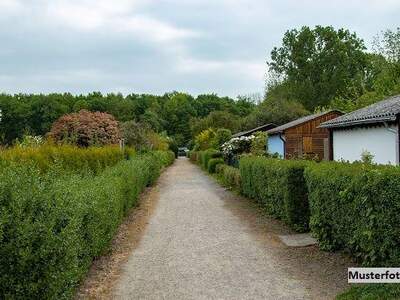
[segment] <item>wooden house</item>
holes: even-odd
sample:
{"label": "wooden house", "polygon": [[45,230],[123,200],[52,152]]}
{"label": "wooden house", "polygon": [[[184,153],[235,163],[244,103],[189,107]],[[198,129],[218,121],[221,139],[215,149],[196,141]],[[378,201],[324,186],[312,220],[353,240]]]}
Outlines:
{"label": "wooden house", "polygon": [[319,128],[330,131],[330,141],[331,155],[330,159],[339,160],[343,160],[352,162],[361,159],[363,153],[372,155],[373,162],[380,164],[386,164],[399,165],[400,157],[400,95],[398,95],[344,115],[335,119],[322,123]]}
{"label": "wooden house", "polygon": [[306,156],[310,157],[314,157],[321,160],[328,160],[330,156],[329,139],[329,131],[325,128],[319,128],[320,123],[336,118],[342,114],[340,111],[332,110],[306,116],[267,131],[268,135],[268,152],[271,154],[277,154],[283,158],[297,158]]}

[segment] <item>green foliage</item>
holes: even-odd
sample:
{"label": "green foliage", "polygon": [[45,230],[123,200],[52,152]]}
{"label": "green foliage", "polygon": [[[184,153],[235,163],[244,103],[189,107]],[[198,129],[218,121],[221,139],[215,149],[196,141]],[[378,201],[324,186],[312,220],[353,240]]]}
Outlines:
{"label": "green foliage", "polygon": [[190,151],[188,154],[188,156],[191,162],[198,162],[199,158],[199,152],[197,151]]}
{"label": "green foliage", "polygon": [[293,228],[298,231],[305,231],[308,229],[310,212],[309,212],[306,183],[303,175],[305,167],[312,163],[305,161],[299,161],[272,159],[250,156],[241,157],[240,164],[241,185],[243,194],[260,202],[265,208],[267,212],[274,216],[283,220]]}
{"label": "green foliage", "polygon": [[223,128],[219,128],[216,132],[213,143],[214,148],[219,149],[223,144],[231,139],[232,135],[231,131],[228,129]]}
{"label": "green foliage", "polygon": [[287,99],[296,99],[308,109],[312,110],[317,106],[325,106],[333,99],[337,97],[346,97],[353,91],[363,91],[364,74],[368,71],[368,62],[364,42],[354,34],[344,29],[336,30],[332,27],[315,26],[314,30],[304,25],[300,30],[294,29],[286,32],[283,38],[281,47],[275,47],[271,53],[271,60],[268,64],[270,72],[276,73],[279,77],[284,78],[287,94]]}
{"label": "green foliage", "polygon": [[7,162],[24,163],[28,163],[36,165],[42,172],[47,171],[52,168],[55,163],[66,170],[74,171],[89,170],[92,172],[97,173],[101,172],[104,168],[115,165],[120,161],[128,157],[132,157],[135,152],[132,148],[126,147],[122,152],[118,146],[97,147],[79,148],[78,147],[69,145],[57,146],[46,144],[39,147],[23,147],[17,146],[0,152],[0,159]]}
{"label": "green foliage", "polygon": [[38,147],[42,146],[45,142],[46,141],[42,138],[44,137],[38,136],[24,135],[21,140],[22,141],[17,140],[15,144],[19,147]]}
{"label": "green foliage", "polygon": [[375,53],[371,54],[367,54],[368,60],[368,70],[366,73],[366,80],[363,92],[361,93],[354,93],[349,97],[341,97],[333,99],[330,105],[330,107],[339,109],[346,112],[350,112],[382,100],[390,96],[400,94],[400,27],[395,30],[387,30],[376,36],[373,47],[374,47]]}
{"label": "green foliage", "polygon": [[251,148],[250,150],[251,154],[258,156],[262,156],[266,154],[267,152],[267,133],[265,132],[257,132],[253,135],[255,136],[253,140],[251,142]]}
{"label": "green foliage", "polygon": [[229,187],[232,187],[240,191],[241,189],[241,179],[240,170],[237,168],[223,164],[218,164],[216,167],[216,172],[220,177],[222,180],[223,184]]}
{"label": "green foliage", "polygon": [[211,174],[215,173],[217,165],[222,164],[224,164],[224,160],[221,158],[213,158],[209,160],[207,164],[207,171]]}
{"label": "green foliage", "polygon": [[322,248],[329,250],[343,249],[347,251],[365,266],[392,266],[399,265],[400,261],[399,243],[400,229],[397,222],[400,211],[400,172],[397,167],[383,166],[374,166],[357,163],[353,164],[331,162],[311,165],[306,169],[305,175],[308,187],[311,213],[310,227],[318,239]]}
{"label": "green foliage", "polygon": [[[70,94],[51,94],[47,95],[21,94],[14,95],[0,94],[0,107],[3,115],[0,124],[0,142],[10,145],[17,138],[21,139],[24,134],[35,136],[44,136],[50,129],[52,124],[63,115],[84,110],[106,112],[112,115],[121,123],[132,120],[145,124],[151,129],[158,133],[166,131],[169,136],[175,137],[179,146],[183,146],[192,138],[190,130],[190,120],[195,117],[204,118],[211,112],[217,110],[232,113],[230,122],[238,116],[245,116],[253,109],[254,104],[244,99],[237,101],[227,97],[219,97],[215,95],[200,95],[196,98],[182,93],[167,93],[163,95],[132,94],[125,96],[118,94],[110,94],[104,95],[98,92],[94,92],[87,95],[74,96]],[[213,120],[219,115],[217,113]]]}
{"label": "green foliage", "polygon": [[157,178],[161,167],[173,159],[173,154],[152,153],[141,156],[136,156],[129,160],[124,160],[96,175],[90,172],[74,173],[64,170],[63,166],[55,164],[44,174],[33,164],[10,164],[1,168],[0,173],[0,245],[0,298],[11,299],[72,299],[74,289],[87,271],[93,258],[101,254],[108,246],[117,228],[128,209],[136,204],[140,192]]}
{"label": "green foliage", "polygon": [[353,286],[349,289],[335,298],[338,300],[394,300],[400,298],[400,284],[361,284],[359,285]]}
{"label": "green foliage", "polygon": [[243,125],[244,129],[250,129],[266,124],[271,123],[279,125],[283,124],[309,114],[309,112],[301,104],[296,101],[288,100],[280,96],[276,96],[273,92],[268,91],[266,100],[258,105],[253,112],[246,117],[243,121]]}
{"label": "green foliage", "polygon": [[207,170],[209,160],[213,158],[222,158],[222,153],[219,151],[213,149],[209,149],[207,150],[198,152],[198,162],[203,169]]}
{"label": "green foliage", "polygon": [[210,128],[205,130],[204,130],[199,134],[195,137],[195,150],[205,150],[213,147],[214,145],[215,138],[216,134],[214,130]]}
{"label": "green foliage", "polygon": [[149,148],[147,136],[150,131],[150,129],[144,124],[139,123],[132,120],[125,122],[120,125],[121,130],[121,134],[125,141],[125,145],[133,147],[137,150],[141,151],[142,150],[148,150]]}
{"label": "green foliage", "polygon": [[240,118],[233,114],[226,111],[213,111],[207,116],[203,118],[192,118],[190,124],[192,136],[196,136],[201,132],[209,128],[216,130],[219,128],[223,128],[228,129],[232,132],[238,131],[240,124]]}

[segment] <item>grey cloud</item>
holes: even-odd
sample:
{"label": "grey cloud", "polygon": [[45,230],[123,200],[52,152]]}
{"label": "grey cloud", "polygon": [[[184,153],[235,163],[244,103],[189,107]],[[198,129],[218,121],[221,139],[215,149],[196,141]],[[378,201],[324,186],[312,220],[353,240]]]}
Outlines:
{"label": "grey cloud", "polygon": [[198,0],[187,1],[169,0],[162,1],[126,0],[115,1],[95,0],[70,1],[64,0],[42,0],[34,1],[0,0],[0,37],[2,44],[0,51],[0,91],[12,92],[65,92],[82,93],[94,90],[108,91],[160,93],[175,90],[183,90],[191,93],[214,92],[230,96],[263,91],[265,62],[273,46],[278,46],[285,30],[306,25],[313,26],[317,24],[348,28],[356,32],[369,44],[375,34],[384,29],[398,27],[398,16],[400,12],[400,2],[392,0],[377,1],[345,0],[328,2],[307,0],[299,1],[264,1],[222,0],[218,1]]}

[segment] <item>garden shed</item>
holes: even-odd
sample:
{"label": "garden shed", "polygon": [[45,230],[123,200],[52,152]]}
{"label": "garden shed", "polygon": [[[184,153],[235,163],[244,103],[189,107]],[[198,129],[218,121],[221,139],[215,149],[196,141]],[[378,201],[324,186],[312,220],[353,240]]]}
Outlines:
{"label": "garden shed", "polygon": [[329,151],[329,131],[325,128],[319,128],[319,125],[324,122],[338,117],[342,115],[341,111],[331,110],[310,115],[300,118],[267,131],[268,135],[268,152],[271,154],[277,154],[281,157],[286,158],[293,158],[307,156],[328,160],[330,156]]}
{"label": "garden shed", "polygon": [[321,124],[320,128],[329,130],[331,138],[330,141],[331,155],[331,159],[336,160],[343,160],[352,162],[361,159],[362,154],[371,154],[375,163],[384,164],[399,164],[399,135],[400,95],[398,95],[344,115],[333,120],[328,121]]}

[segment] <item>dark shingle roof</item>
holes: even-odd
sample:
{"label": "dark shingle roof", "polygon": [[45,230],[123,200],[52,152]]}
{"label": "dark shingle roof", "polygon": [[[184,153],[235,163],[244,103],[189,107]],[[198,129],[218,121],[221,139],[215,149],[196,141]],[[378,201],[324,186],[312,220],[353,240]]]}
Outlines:
{"label": "dark shingle roof", "polygon": [[396,95],[398,96],[391,97],[387,99],[363,108],[344,115],[334,119],[328,121],[321,124],[320,127],[326,128],[339,127],[344,127],[357,125],[362,124],[367,124],[385,122],[396,121],[397,116],[400,112],[400,95]]}
{"label": "dark shingle roof", "polygon": [[232,137],[238,137],[250,135],[252,133],[259,131],[265,131],[272,128],[276,127],[276,125],[271,123],[269,123],[246,131],[235,133],[237,134],[232,135]]}
{"label": "dark shingle roof", "polygon": [[332,110],[328,110],[330,111],[326,111],[310,115],[300,118],[290,122],[277,127],[272,129],[266,132],[269,134],[281,133],[287,129],[294,127],[312,120],[322,116],[329,113],[334,112],[338,112],[340,111]]}

